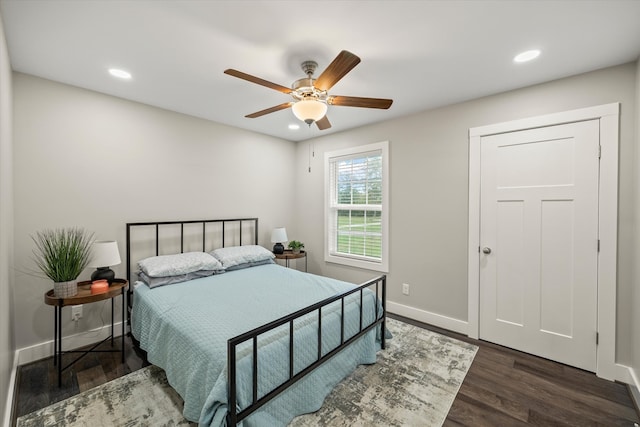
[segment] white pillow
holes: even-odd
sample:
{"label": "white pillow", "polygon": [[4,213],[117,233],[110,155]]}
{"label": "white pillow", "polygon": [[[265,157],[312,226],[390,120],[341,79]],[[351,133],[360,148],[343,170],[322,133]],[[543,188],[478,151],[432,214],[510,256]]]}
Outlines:
{"label": "white pillow", "polygon": [[248,263],[255,263],[267,260],[271,260],[276,257],[272,252],[259,245],[247,245],[243,246],[240,246],[221,248],[215,250],[210,253],[219,260],[225,269],[238,265]]}
{"label": "white pillow", "polygon": [[158,256],[147,258],[138,262],[139,267],[147,276],[154,277],[162,277],[182,275],[202,270],[221,270],[223,268],[219,261],[210,254],[203,252],[190,252],[179,254]]}
{"label": "white pillow", "polygon": [[152,277],[148,276],[142,271],[138,271],[138,278],[150,288],[180,283],[203,277],[207,277],[215,274],[224,273],[224,270],[213,271],[211,270],[201,270],[186,274],[174,276]]}

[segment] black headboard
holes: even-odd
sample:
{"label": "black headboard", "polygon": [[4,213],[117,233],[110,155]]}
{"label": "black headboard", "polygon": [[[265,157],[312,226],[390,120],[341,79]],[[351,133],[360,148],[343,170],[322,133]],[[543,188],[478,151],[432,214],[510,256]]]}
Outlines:
{"label": "black headboard", "polygon": [[[258,244],[258,218],[236,218],[232,219],[219,219],[127,223],[126,228],[126,277],[129,282],[129,289],[127,293],[128,308],[131,309],[133,289],[132,272],[132,246],[135,230],[145,228],[147,237],[144,241],[145,245],[151,248],[151,252],[147,256],[156,256],[164,254],[162,230],[173,230],[171,236],[166,239],[172,241],[170,254],[183,253],[186,247],[188,251],[202,250],[204,253],[224,246],[229,242],[234,246],[249,244]],[[185,234],[185,226],[189,227],[189,233]],[[197,236],[199,241],[195,241]],[[179,250],[177,244],[179,240]]]}

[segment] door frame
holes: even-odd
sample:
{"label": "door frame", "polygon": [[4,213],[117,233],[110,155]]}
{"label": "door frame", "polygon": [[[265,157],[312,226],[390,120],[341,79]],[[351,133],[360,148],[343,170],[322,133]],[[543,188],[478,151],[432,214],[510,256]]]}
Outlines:
{"label": "door frame", "polygon": [[469,206],[468,239],[468,335],[472,338],[479,339],[480,289],[480,177],[481,169],[480,146],[482,137],[498,134],[589,120],[600,120],[600,150],[601,150],[598,205],[599,213],[598,225],[599,229],[600,249],[598,256],[598,270],[597,329],[599,336],[596,355],[596,375],[605,379],[629,382],[628,369],[615,363],[616,341],[617,252],[618,206],[618,152],[620,103],[613,103],[603,105],[544,115],[478,127],[469,129]]}

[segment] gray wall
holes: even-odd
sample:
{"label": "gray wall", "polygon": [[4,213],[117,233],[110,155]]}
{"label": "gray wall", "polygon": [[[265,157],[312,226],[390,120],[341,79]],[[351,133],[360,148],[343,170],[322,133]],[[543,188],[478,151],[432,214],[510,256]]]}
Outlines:
{"label": "gray wall", "polygon": [[11,301],[13,278],[12,269],[13,237],[13,195],[12,172],[12,105],[11,70],[1,16],[0,17],[0,423],[5,413],[9,413],[11,409],[8,405],[9,401],[6,397],[10,388],[10,380],[16,346],[14,340],[13,327],[15,323]]}
{"label": "gray wall", "polygon": [[[269,247],[271,228],[293,222],[293,193],[290,172],[295,160],[295,144],[203,120],[14,72],[14,108],[15,266],[16,272],[13,303],[15,332],[18,349],[52,340],[53,308],[43,304],[43,294],[52,287],[51,281],[34,276],[35,265],[32,260],[33,242],[29,236],[44,228],[80,226],[95,232],[98,239],[117,240],[123,261],[125,254],[125,226],[126,222],[256,216],[260,218],[260,243]],[[69,335],[104,325],[110,320],[106,303],[85,305],[83,318],[76,325],[70,319],[70,314],[63,312],[63,334]],[[117,277],[125,277],[125,264],[113,267]],[[79,279],[88,279],[92,269],[87,269]]]}
{"label": "gray wall", "polygon": [[636,162],[634,196],[635,194],[635,221],[634,246],[633,259],[636,260],[635,265],[635,274],[633,280],[633,298],[632,307],[633,316],[631,320],[632,327],[631,342],[633,353],[632,367],[636,373],[636,377],[640,380],[640,277],[640,262],[637,261],[640,254],[640,57],[637,62],[636,87],[636,109],[635,113],[636,125]]}
{"label": "gray wall", "polygon": [[[323,157],[325,151],[384,140],[390,140],[390,184],[391,188],[389,300],[426,312],[464,321],[467,315],[468,128],[539,115],[616,102],[621,102],[621,116],[619,182],[618,331],[617,350],[618,362],[628,365],[631,361],[632,284],[634,261],[631,251],[634,243],[633,232],[635,157],[635,99],[636,63],[631,63],[428,111],[414,115],[316,139],[298,146],[296,202],[298,206],[296,228],[297,234],[309,251],[310,271],[353,281],[361,281],[375,274],[323,262]],[[307,173],[308,143],[315,151],[311,173]],[[401,294],[401,283],[411,284],[411,296]]]}

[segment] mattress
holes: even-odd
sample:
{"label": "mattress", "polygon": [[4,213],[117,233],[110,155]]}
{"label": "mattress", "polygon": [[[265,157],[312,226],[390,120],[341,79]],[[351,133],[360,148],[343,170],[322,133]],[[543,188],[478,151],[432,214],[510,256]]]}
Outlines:
{"label": "mattress", "polygon": [[[170,384],[184,398],[184,417],[205,426],[224,426],[227,410],[227,340],[233,337],[344,291],[355,288],[352,284],[271,264],[253,267],[152,289],[143,284],[135,286],[131,330],[143,350],[147,351],[149,362],[164,369]],[[374,328],[249,417],[242,423],[247,426],[286,425],[297,415],[317,410],[334,386],[361,364],[374,364],[379,347],[379,331]],[[289,330],[285,325],[258,338],[258,398],[288,379]],[[317,311],[295,322],[294,372],[298,372],[317,359]],[[237,396],[239,409],[245,408],[252,398],[252,351],[248,343],[238,348]],[[322,354],[326,354],[340,343],[341,306],[339,301],[322,309]],[[345,307],[345,340],[359,332],[360,316],[360,292],[346,298]],[[367,289],[363,294],[363,326],[373,323],[382,308],[373,293]]]}

